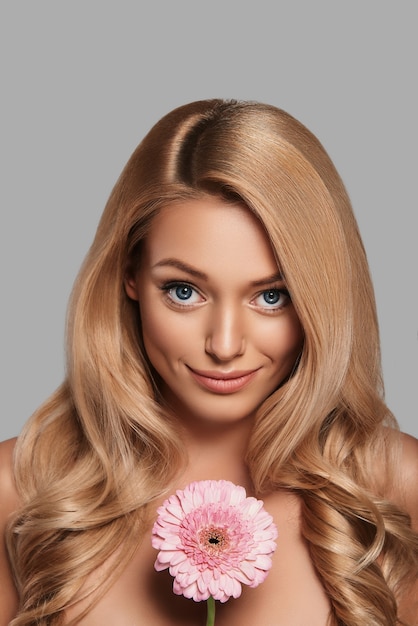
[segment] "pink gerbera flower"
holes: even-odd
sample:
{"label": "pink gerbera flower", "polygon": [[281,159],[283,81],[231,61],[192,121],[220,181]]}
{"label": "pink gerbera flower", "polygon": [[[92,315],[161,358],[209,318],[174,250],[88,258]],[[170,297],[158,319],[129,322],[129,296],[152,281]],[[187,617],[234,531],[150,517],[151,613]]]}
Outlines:
{"label": "pink gerbera flower", "polygon": [[211,597],[222,602],[241,596],[242,583],[254,588],[265,580],[271,565],[271,558],[276,546],[277,530],[271,516],[264,510],[262,501],[246,495],[245,489],[228,481],[206,480],[192,483],[168,498],[158,510],[158,517],[153,528],[152,546],[159,551],[154,568],[159,571],[169,568],[170,574],[174,577],[173,592],[199,602]]}

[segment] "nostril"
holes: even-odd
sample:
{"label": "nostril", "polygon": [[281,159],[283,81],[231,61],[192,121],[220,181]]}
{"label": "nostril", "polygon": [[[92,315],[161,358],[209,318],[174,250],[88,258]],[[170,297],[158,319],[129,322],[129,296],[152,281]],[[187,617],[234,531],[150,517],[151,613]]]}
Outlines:
{"label": "nostril", "polygon": [[228,361],[238,356],[241,356],[245,351],[245,342],[243,337],[235,338],[232,342],[231,337],[227,339],[212,335],[206,339],[205,350],[208,354],[220,361]]}

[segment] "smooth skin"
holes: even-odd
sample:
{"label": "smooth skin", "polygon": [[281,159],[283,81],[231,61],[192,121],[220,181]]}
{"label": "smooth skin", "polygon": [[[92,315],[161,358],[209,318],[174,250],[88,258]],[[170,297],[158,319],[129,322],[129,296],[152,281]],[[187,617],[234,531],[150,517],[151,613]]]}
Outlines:
{"label": "smooth skin", "polygon": [[251,419],[261,402],[276,389],[290,373],[302,348],[303,332],[267,238],[261,225],[252,213],[240,205],[226,205],[218,199],[209,198],[165,207],[154,220],[143,250],[139,270],[126,278],[126,290],[130,298],[138,300],[145,347],[149,359],[162,380],[161,389],[167,404],[177,416],[193,430],[218,425],[239,425],[239,421]]}
{"label": "smooth skin", "polygon": [[[243,459],[256,409],[291,373],[302,348],[303,332],[266,235],[256,218],[244,207],[210,197],[166,206],[154,220],[140,259],[139,269],[131,267],[126,276],[125,288],[128,295],[139,307],[146,351],[160,381],[162,397],[183,430],[190,464],[176,485],[180,488],[194,480],[223,478],[245,486],[250,495],[252,487]],[[310,560],[309,550],[300,533],[300,502],[296,496],[280,491],[264,497],[265,508],[272,514],[279,531],[278,546],[273,558],[273,566],[265,582],[255,589],[244,588],[241,598],[217,606],[216,626],[327,626],[330,609],[329,602]],[[157,553],[152,549],[149,528],[133,559],[121,575],[80,624],[87,626],[181,626],[194,626],[205,623],[206,605],[173,595],[171,576],[166,572],[155,572],[152,567]],[[418,527],[418,443],[414,438],[404,435],[404,462],[399,470],[404,492],[395,496],[399,504],[407,508]],[[17,504],[11,472],[12,441],[0,444],[0,487],[6,503],[0,514],[3,526]],[[17,601],[5,553],[0,555],[0,626],[6,626],[16,611]],[[67,615],[67,621],[85,607],[80,601]],[[412,599],[404,613],[414,625]],[[91,576],[106,575],[106,568]]]}

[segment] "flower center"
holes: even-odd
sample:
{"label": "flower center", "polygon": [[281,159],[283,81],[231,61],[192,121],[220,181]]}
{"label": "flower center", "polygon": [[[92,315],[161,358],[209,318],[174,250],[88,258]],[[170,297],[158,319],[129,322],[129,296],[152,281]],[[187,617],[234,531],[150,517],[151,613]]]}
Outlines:
{"label": "flower center", "polygon": [[208,550],[213,553],[214,552],[228,548],[230,543],[229,539],[228,534],[224,528],[220,528],[216,526],[211,525],[204,528],[199,531],[199,540],[202,545]]}

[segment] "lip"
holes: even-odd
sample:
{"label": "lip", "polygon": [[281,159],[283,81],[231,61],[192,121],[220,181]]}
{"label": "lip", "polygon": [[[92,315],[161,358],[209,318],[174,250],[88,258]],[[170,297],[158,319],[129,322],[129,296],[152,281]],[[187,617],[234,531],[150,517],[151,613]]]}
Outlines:
{"label": "lip", "polygon": [[237,392],[249,384],[256,374],[259,368],[252,370],[239,370],[227,372],[223,372],[216,370],[198,370],[188,367],[191,374],[198,383],[205,388],[213,392],[220,394],[228,394]]}

